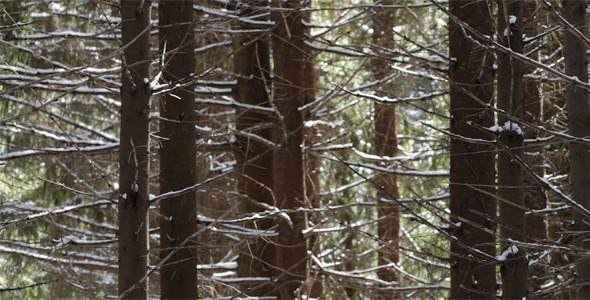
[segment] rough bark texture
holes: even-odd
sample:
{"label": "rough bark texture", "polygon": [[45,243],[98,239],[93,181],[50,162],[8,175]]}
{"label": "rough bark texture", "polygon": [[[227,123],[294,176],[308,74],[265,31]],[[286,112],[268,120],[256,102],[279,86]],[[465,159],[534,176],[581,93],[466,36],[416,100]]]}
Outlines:
{"label": "rough bark texture", "polygon": [[[590,148],[587,143],[571,141],[570,146],[570,179],[572,186],[572,199],[586,208],[590,208],[590,159]],[[590,112],[588,91],[574,84],[570,84],[567,88],[566,95],[569,134],[575,137],[582,137],[586,138],[590,136]],[[576,77],[582,82],[588,82],[586,45],[567,28],[564,33],[564,43],[565,71],[567,75]],[[565,0],[563,4],[563,17],[585,35],[587,31],[586,24],[586,1]],[[577,283],[579,287],[576,294],[578,299],[590,299],[590,257],[577,257],[576,264]],[[588,233],[590,229],[590,220],[579,210],[575,208],[573,215],[575,224],[574,229],[579,232],[575,242],[586,249],[590,248]]]}
{"label": "rough bark texture", "polygon": [[[379,252],[379,266],[384,266],[400,263],[399,245],[401,209],[395,201],[399,197],[396,176],[389,174],[382,174],[374,180],[380,188],[377,193],[378,199],[388,199],[388,202],[383,202],[378,208],[379,219],[378,224],[378,232],[379,240],[383,243]],[[381,156],[394,157],[397,153],[396,118],[396,109],[394,104],[385,104],[376,102],[375,107],[375,150],[377,155]],[[394,27],[395,11],[391,9],[380,8],[373,11],[373,36],[374,52],[380,57],[387,58],[391,56],[387,51],[394,48],[392,27]],[[372,73],[375,80],[382,80],[393,73],[387,60],[376,58],[372,62]],[[378,274],[379,278],[388,282],[398,282],[400,278],[395,268],[390,266],[379,269]],[[376,94],[380,96],[393,97],[392,88],[393,83],[390,82],[381,86]],[[401,296],[398,291],[384,290],[379,293],[381,299],[397,299]],[[375,4],[388,5],[393,5],[395,1],[391,0],[383,1],[379,0]]]}
{"label": "rough bark texture", "polygon": [[[510,240],[525,241],[524,177],[523,169],[514,157],[523,158],[523,152],[524,140],[521,127],[518,122],[509,118],[511,116],[518,119],[522,117],[523,105],[523,69],[521,61],[499,50],[497,54],[498,62],[497,106],[507,114],[498,114],[498,124],[503,127],[499,134],[498,141],[500,145],[498,151],[498,189],[502,243],[501,252],[509,250],[505,260],[501,262],[501,270],[503,299],[521,299],[527,295],[528,264],[525,249],[510,244]],[[498,17],[499,43],[517,53],[523,53],[522,22],[522,0],[504,0],[498,3]]]}
{"label": "rough bark texture", "polygon": [[118,214],[119,224],[119,275],[118,290],[120,297],[132,299],[147,298],[147,281],[146,277],[148,262],[148,210],[149,206],[148,187],[149,155],[149,127],[150,99],[151,91],[149,85],[150,46],[149,42],[150,16],[151,1],[131,1],[121,0],[121,8],[122,26],[123,65],[121,95],[121,125],[119,159],[120,169],[119,193],[120,193]]}
{"label": "rough bark texture", "polygon": [[[301,66],[305,59],[303,48],[304,28],[302,21],[304,14],[300,9],[300,1],[292,0],[274,0],[273,6],[289,10],[276,10],[272,16],[276,24],[273,30],[274,96],[273,102],[281,118],[275,122],[275,140],[280,146],[275,149],[273,171],[275,179],[274,190],[277,206],[281,209],[293,209],[304,206],[305,191],[304,187],[303,154],[301,146],[303,142],[303,120],[302,113],[297,109],[304,104],[305,92],[303,85],[303,70]],[[277,240],[277,266],[281,273],[278,278],[280,298],[290,299],[295,296],[295,292],[302,284],[305,279],[307,262],[306,241],[302,233],[304,226],[305,217],[303,213],[289,213],[292,222],[292,226],[283,219],[278,219],[279,236]]]}
{"label": "rough bark texture", "polygon": [[[159,4],[159,43],[164,59],[163,79],[167,83],[179,83],[181,87],[165,95],[160,102],[160,113],[162,117],[160,124],[161,148],[160,153],[160,193],[180,190],[193,185],[197,182],[195,112],[193,84],[183,85],[195,70],[192,0],[161,0]],[[197,231],[196,215],[197,211],[196,192],[189,192],[160,202],[160,258],[163,260],[169,257],[160,270],[161,278],[161,298],[166,299],[197,299],[197,255],[193,236]]]}
{"label": "rough bark texture", "polygon": [[[256,33],[243,33],[234,37],[234,68],[237,78],[237,84],[233,94],[237,102],[264,107],[270,107],[268,89],[270,85],[270,57],[267,36],[258,32]],[[274,205],[272,190],[273,186],[272,159],[273,149],[269,145],[245,135],[237,134],[234,152],[238,162],[240,174],[238,178],[238,190],[245,198],[241,199],[241,210],[245,213],[252,213],[264,211],[262,207],[255,204],[257,202]],[[276,277],[280,273],[275,269],[276,263],[276,249],[273,243],[268,243],[268,237],[256,237],[241,248],[238,264],[238,277]],[[267,140],[272,140],[271,114],[250,109],[237,109],[236,129],[245,133],[254,134]],[[269,282],[247,282],[241,285],[248,296],[262,296],[271,295],[276,286]],[[261,14],[261,10],[257,9],[267,5],[266,1],[251,0],[245,1],[243,6],[236,7],[240,16],[249,17]],[[252,226],[260,230],[269,230],[275,225],[275,220],[269,219],[257,220]],[[239,23],[236,28],[244,31],[255,29],[252,24],[244,23]]]}
{"label": "rough bark texture", "polygon": [[[494,153],[490,146],[468,142],[455,138],[451,138],[450,210],[452,222],[459,225],[451,228],[450,233],[457,239],[451,240],[451,299],[495,298],[496,289],[495,266],[493,258],[495,254],[494,223],[487,220],[496,216],[496,204],[493,197],[480,191],[494,192]],[[475,127],[471,123],[490,128],[493,124],[493,112],[476,101],[474,97],[486,103],[492,103],[494,87],[493,54],[487,52],[466,37],[457,23],[450,21],[449,27],[450,35],[450,52],[451,62],[449,67],[451,107],[451,132],[457,135],[469,138],[493,140],[491,135]],[[492,36],[493,32],[492,12],[491,1],[471,1],[453,0],[449,2],[450,12],[484,35]]]}
{"label": "rough bark texture", "polygon": [[[542,126],[542,118],[543,102],[541,94],[541,83],[537,80],[524,77],[523,94],[523,114],[522,119],[528,123]],[[536,0],[525,0],[523,4],[523,22],[522,33],[529,37],[537,36],[540,23],[546,14],[546,10],[539,5]],[[525,192],[524,206],[529,210],[537,210],[546,208],[547,202],[545,193],[533,176],[525,174],[524,180]],[[525,219],[526,234],[529,242],[545,241],[548,236],[548,232],[544,217],[538,214],[526,214]],[[545,162],[543,146],[525,144],[523,160],[538,176],[544,176],[543,166]],[[543,259],[529,267],[529,290],[536,291],[546,281],[547,269],[545,265],[547,261]],[[524,53],[529,53],[528,57],[535,60],[539,60],[539,50],[533,50],[538,48],[539,42],[524,44]],[[541,136],[539,130],[532,128],[524,128],[524,139],[532,140]],[[536,68],[528,64],[523,64],[524,74],[532,74]],[[538,254],[543,252],[539,249]]]}

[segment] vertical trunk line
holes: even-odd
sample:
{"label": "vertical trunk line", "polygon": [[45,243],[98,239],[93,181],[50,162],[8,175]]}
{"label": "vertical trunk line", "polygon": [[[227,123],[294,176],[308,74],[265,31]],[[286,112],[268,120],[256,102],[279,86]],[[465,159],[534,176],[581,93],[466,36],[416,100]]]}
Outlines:
{"label": "vertical trunk line", "polygon": [[[197,231],[197,195],[194,191],[164,200],[160,204],[160,258],[167,261],[162,265],[160,272],[161,278],[160,283],[162,299],[197,299],[197,255],[194,235]],[[164,193],[184,189],[197,183],[197,158],[195,125],[196,119],[194,97],[194,84],[187,84],[164,95],[160,102],[160,131],[159,136],[163,137],[161,141],[160,158],[160,193]],[[162,74],[165,82],[174,86],[176,82],[184,81],[195,73],[196,62],[194,52],[193,15],[192,0],[159,0],[159,46],[164,60]]]}
{"label": "vertical trunk line", "polygon": [[[382,174],[375,178],[376,185],[384,189],[377,189],[378,215],[378,234],[380,245],[378,264],[381,268],[377,272],[380,279],[388,282],[399,283],[400,276],[395,268],[385,266],[400,263],[400,228],[401,208],[399,204],[395,202],[399,196],[396,175]],[[393,42],[393,30],[395,19],[395,10],[386,8],[378,8],[373,11],[373,34],[372,38],[373,46],[373,51],[377,57],[371,61],[372,75],[375,80],[382,80],[393,73],[387,60],[391,55],[387,53],[389,49],[393,50],[395,46]],[[375,129],[374,141],[376,154],[380,156],[395,157],[397,152],[396,107],[392,104],[375,103],[375,119],[374,123]],[[395,97],[394,83],[388,82],[382,84],[376,92],[377,96]],[[401,295],[399,291],[383,290],[379,292],[380,299],[398,299]],[[394,5],[394,0],[377,0],[374,4],[389,5]],[[381,198],[392,200],[389,202],[380,202]]]}
{"label": "vertical trunk line", "polygon": [[[450,143],[450,172],[450,200],[451,222],[458,225],[451,228],[449,233],[457,239],[451,241],[451,284],[450,299],[496,299],[496,282],[495,261],[489,258],[495,256],[495,225],[492,220],[496,215],[496,204],[493,197],[495,180],[494,167],[494,152],[490,146],[472,143],[451,138]],[[460,136],[479,139],[494,140],[492,135],[470,124],[488,128],[494,124],[492,111],[474,101],[471,95],[488,104],[493,104],[494,84],[493,55],[467,38],[458,24],[450,20],[449,25],[450,43],[449,48],[451,61],[449,67],[451,110],[451,132]],[[493,36],[492,1],[473,1],[450,0],[450,13],[484,35]],[[479,40],[480,43],[490,43],[485,40]]]}
{"label": "vertical trunk line", "polygon": [[[270,98],[267,88],[270,84],[270,58],[267,34],[253,33],[242,33],[234,37],[234,70],[237,77],[237,84],[234,91],[234,96],[237,102],[259,106],[270,107]],[[243,213],[254,213],[264,211],[261,207],[254,204],[254,202],[276,205],[272,194],[273,182],[273,149],[265,144],[238,133],[233,151],[238,163],[238,190],[240,194],[240,208]],[[257,277],[276,278],[279,274],[276,261],[276,247],[272,242],[268,242],[268,237],[261,237],[257,236],[247,241],[241,247],[238,262],[238,277]],[[236,130],[257,135],[268,140],[272,140],[272,131],[270,127],[271,117],[267,114],[245,109],[238,108],[236,112]],[[249,296],[267,296],[276,294],[277,286],[271,281],[266,282],[245,282],[241,284],[242,291]],[[248,0],[236,8],[240,16],[249,17],[260,14],[268,4],[259,0]],[[271,230],[275,224],[275,220],[268,218],[246,225],[259,230]],[[248,30],[255,29],[254,25],[240,22],[234,26],[239,30]]]}
{"label": "vertical trunk line", "polygon": [[149,160],[149,122],[151,90],[149,84],[150,49],[149,38],[151,19],[151,1],[129,1],[121,0],[122,34],[123,50],[123,64],[121,94],[121,124],[119,158],[120,165],[118,218],[119,222],[119,250],[118,289],[119,297],[129,299],[148,299],[148,288],[147,271],[149,259],[148,246],[148,211],[149,207],[148,184]]}
{"label": "vertical trunk line", "polygon": [[[499,146],[498,161],[498,189],[500,216],[501,251],[506,259],[500,262],[503,298],[508,299],[520,299],[527,296],[528,276],[528,262],[526,249],[513,245],[510,241],[525,241],[524,174],[522,166],[512,156],[522,158],[524,153],[524,138],[522,130],[517,121],[511,120],[508,116],[521,118],[523,113],[523,70],[522,63],[511,56],[500,51],[496,54],[498,58],[497,107],[508,113],[498,116],[498,122],[502,129],[499,134],[498,142],[504,145]],[[504,0],[498,3],[498,35],[499,43],[517,53],[523,53],[522,21],[522,0]]]}
{"label": "vertical trunk line", "polygon": [[[304,137],[305,149],[303,154],[305,175],[304,185],[305,195],[305,205],[309,208],[316,208],[320,207],[320,171],[321,161],[320,157],[308,149],[316,142],[315,131],[314,127],[308,128],[304,127]],[[315,57],[313,48],[304,43],[303,85],[304,93],[304,104],[312,103],[315,99],[316,87],[316,79],[314,69],[315,68],[314,57]],[[306,284],[303,293],[309,297],[315,298],[319,298],[323,296],[323,277],[318,273],[314,273],[311,268],[312,260],[308,258]],[[307,243],[307,248],[313,255],[321,253],[322,250],[319,235],[313,233],[306,237]],[[306,212],[305,224],[306,230],[311,223],[316,224],[320,222],[317,216],[311,212]],[[304,42],[307,41],[311,43],[311,28],[304,26]],[[312,11],[306,11],[303,16],[306,23],[311,23]],[[308,111],[303,114],[303,121],[312,119]],[[305,2],[305,8],[311,8],[312,1],[310,0]]]}
{"label": "vertical trunk line", "polygon": [[[590,148],[586,143],[571,141],[570,146],[570,179],[572,187],[572,199],[586,208],[590,208],[590,158]],[[590,134],[590,112],[588,91],[571,83],[566,90],[567,111],[569,134],[575,137],[582,137],[587,138]],[[564,34],[565,73],[569,76],[574,76],[583,82],[588,82],[588,71],[587,46],[566,27]],[[565,0],[563,4],[562,13],[566,21],[587,36],[587,26],[586,13],[587,1]],[[578,299],[590,299],[590,257],[577,257],[575,262],[576,280],[578,287],[576,295]],[[575,244],[586,249],[590,249],[590,241],[588,235],[590,231],[590,219],[577,209],[573,209],[574,229],[579,232],[575,238]]]}
{"label": "vertical trunk line", "polygon": [[[274,152],[274,191],[279,209],[296,209],[304,206],[305,191],[304,186],[304,171],[302,146],[303,142],[303,115],[298,109],[304,104],[305,96],[305,90],[303,86],[303,69],[300,65],[305,62],[304,47],[304,27],[302,21],[304,14],[301,10],[301,3],[297,0],[273,0],[273,5],[278,8],[287,9],[273,12],[272,16],[276,24],[272,32],[274,71],[273,83],[274,95],[273,102],[281,118],[275,122],[275,142],[280,145]],[[277,239],[277,266],[282,274],[278,276],[280,298],[286,299],[295,297],[305,279],[307,262],[306,241],[302,233],[305,226],[305,217],[302,212],[288,213],[292,222],[292,226],[283,219],[278,219],[279,235]]]}
{"label": "vertical trunk line", "polygon": [[[541,92],[541,83],[534,79],[525,78],[523,80],[523,120],[528,123],[543,126],[542,118],[543,104]],[[523,4],[523,20],[522,33],[527,37],[535,37],[538,33],[540,24],[546,14],[546,10],[539,5],[536,0],[525,0]],[[534,210],[545,209],[547,205],[546,195],[533,176],[525,174],[523,185],[525,186],[525,197],[524,202],[527,210]],[[543,215],[533,213],[525,215],[525,230],[528,242],[546,241],[548,235],[548,229]],[[529,145],[525,144],[523,160],[537,175],[543,177],[545,160],[543,146]],[[529,290],[538,291],[547,278],[548,272],[546,265],[548,261],[544,258],[529,266]],[[529,58],[539,61],[539,50],[531,51],[539,45],[538,41],[524,45],[523,53],[530,53]],[[540,132],[534,128],[524,128],[524,140],[531,140],[541,137]],[[531,74],[537,69],[529,64],[523,64],[524,74]],[[539,257],[544,251],[531,252],[532,257]]]}

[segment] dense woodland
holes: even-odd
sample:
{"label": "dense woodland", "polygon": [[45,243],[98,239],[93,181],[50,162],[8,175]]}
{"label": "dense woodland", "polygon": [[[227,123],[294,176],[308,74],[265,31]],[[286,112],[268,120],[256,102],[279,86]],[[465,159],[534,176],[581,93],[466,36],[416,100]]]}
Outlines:
{"label": "dense woodland", "polygon": [[157,0],[0,0],[0,298],[331,299],[459,299],[590,298],[590,106],[589,102],[587,0],[517,0]]}

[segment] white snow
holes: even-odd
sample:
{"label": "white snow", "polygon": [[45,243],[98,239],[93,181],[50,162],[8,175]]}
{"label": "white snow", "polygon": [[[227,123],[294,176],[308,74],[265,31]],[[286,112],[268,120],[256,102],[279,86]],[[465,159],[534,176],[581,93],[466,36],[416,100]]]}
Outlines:
{"label": "white snow", "polygon": [[57,250],[57,248],[61,248],[73,241],[77,240],[77,238],[76,237],[72,235],[68,235],[60,239],[58,243],[55,247]]}
{"label": "white snow", "polygon": [[509,23],[511,24],[515,24],[517,21],[517,17],[513,15],[509,15]]}
{"label": "white snow", "polygon": [[522,130],[518,124],[512,121],[507,121],[501,126],[500,127],[497,123],[493,126],[488,128],[490,131],[498,133],[505,131],[513,131],[520,135],[524,134],[523,133]]}
{"label": "white snow", "polygon": [[497,124],[496,124],[493,126],[488,128],[488,130],[493,131],[491,132],[495,132],[497,133],[502,131],[503,130],[502,127],[501,127]]}
{"label": "white snow", "polygon": [[233,261],[229,262],[220,262],[212,264],[203,264],[197,265],[197,269],[199,270],[203,270],[222,269],[237,269],[238,265],[237,266],[237,262]]}
{"label": "white snow", "polygon": [[509,131],[513,131],[520,135],[524,134],[523,133],[522,130],[517,123],[510,121],[508,121],[504,123],[503,128],[504,130]]}
{"label": "white snow", "polygon": [[317,125],[322,125],[327,126],[331,128],[335,128],[340,127],[343,123],[344,125],[344,120],[342,119],[340,119],[335,121],[315,120],[308,120],[304,122],[304,126],[309,128],[313,127]]}
{"label": "white snow", "polygon": [[496,259],[501,262],[505,261],[507,259],[508,255],[514,255],[518,253],[519,252],[519,248],[515,245],[513,245],[508,248],[499,256]]}

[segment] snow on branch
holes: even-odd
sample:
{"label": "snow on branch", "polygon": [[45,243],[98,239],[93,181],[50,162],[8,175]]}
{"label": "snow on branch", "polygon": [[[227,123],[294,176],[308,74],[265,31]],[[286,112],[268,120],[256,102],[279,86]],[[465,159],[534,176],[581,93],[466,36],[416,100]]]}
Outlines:
{"label": "snow on branch", "polygon": [[401,169],[392,169],[366,163],[349,161],[340,161],[349,166],[360,167],[385,173],[392,174],[409,176],[428,177],[444,177],[449,176],[449,170],[419,170],[405,169],[407,170]]}
{"label": "snow on branch", "polygon": [[2,154],[0,154],[0,161],[8,161],[34,156],[59,155],[80,153],[87,154],[92,154],[106,152],[115,150],[119,147],[119,143],[110,143],[100,146],[80,147],[58,148],[39,148],[27,150],[10,152]]}
{"label": "snow on branch", "polygon": [[[59,208],[51,209],[47,209],[41,212],[16,219],[10,220],[0,221],[0,225],[8,225],[16,223],[25,221],[29,221],[41,218],[46,216],[63,214],[81,209],[97,207],[109,205],[113,204],[113,200],[99,200],[91,203],[75,205],[67,206]],[[0,209],[7,206],[3,204],[0,204]]]}

